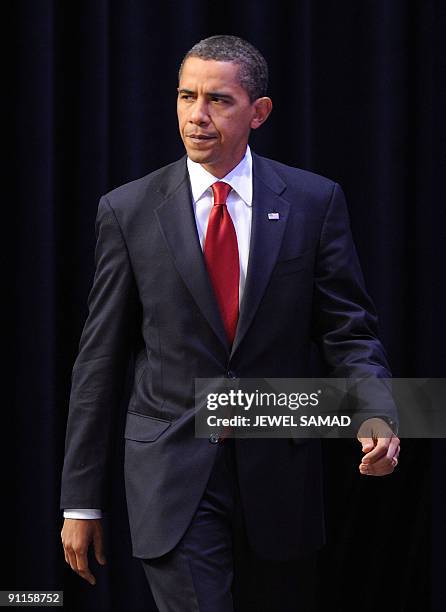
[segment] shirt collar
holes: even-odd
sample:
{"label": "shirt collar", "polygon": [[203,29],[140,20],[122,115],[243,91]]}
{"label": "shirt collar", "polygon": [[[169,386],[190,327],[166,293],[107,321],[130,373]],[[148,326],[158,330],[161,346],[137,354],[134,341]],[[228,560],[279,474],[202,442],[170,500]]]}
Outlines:
{"label": "shirt collar", "polygon": [[187,164],[191,185],[193,199],[196,203],[204,194],[208,190],[212,184],[219,180],[223,181],[231,185],[232,189],[237,192],[238,196],[250,207],[252,204],[252,194],[253,190],[252,183],[252,157],[249,145],[248,145],[244,156],[237,166],[221,179],[218,179],[207,171],[198,163],[192,161],[188,156]]}

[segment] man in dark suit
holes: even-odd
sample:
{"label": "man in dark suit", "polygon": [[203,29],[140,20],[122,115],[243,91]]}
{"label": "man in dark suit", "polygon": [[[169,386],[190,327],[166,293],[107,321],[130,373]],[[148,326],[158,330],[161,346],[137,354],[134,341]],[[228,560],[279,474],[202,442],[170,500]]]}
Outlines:
{"label": "man in dark suit", "polygon": [[[320,445],[319,440],[200,438],[194,436],[194,381],[198,378],[291,378],[308,376],[310,343],[316,341],[334,377],[390,377],[384,350],[378,339],[376,314],[365,289],[350,230],[343,190],[332,180],[255,155],[248,146],[250,130],[259,128],[269,116],[273,102],[266,96],[267,66],[261,54],[247,42],[233,36],[215,36],[194,45],[181,64],[178,94],[178,121],[187,156],[136,181],[121,186],[100,199],[97,218],[96,272],[89,300],[89,312],[73,371],[61,499],[65,519],[62,536],[66,560],[74,570],[94,585],[86,554],[92,540],[98,562],[103,563],[101,513],[106,508],[111,446],[122,387],[130,356],[135,357],[134,382],[125,428],[125,485],[134,556],[141,559],[159,610],[287,610],[304,609],[304,590],[311,583],[301,576],[324,541]],[[398,462],[399,440],[394,434],[396,416],[390,402],[362,424],[370,431],[359,436],[365,454],[359,468],[362,474],[388,475]],[[250,570],[241,581],[236,569],[241,557]],[[256,580],[255,588],[245,588],[249,580]]]}

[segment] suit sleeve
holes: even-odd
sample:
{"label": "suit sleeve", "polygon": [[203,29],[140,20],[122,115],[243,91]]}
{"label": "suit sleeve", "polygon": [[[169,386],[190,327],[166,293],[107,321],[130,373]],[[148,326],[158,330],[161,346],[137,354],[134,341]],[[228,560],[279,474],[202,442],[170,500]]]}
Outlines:
{"label": "suit sleeve", "polygon": [[96,221],[95,271],[93,284],[88,297],[88,314],[80,340],[78,355],[73,368],[65,446],[65,455],[62,475],[60,507],[64,509],[77,508],[107,508],[107,496],[109,485],[111,448],[116,425],[123,386],[134,340],[139,300],[127,249],[118,221],[106,197],[102,197],[99,203]]}
{"label": "suit sleeve", "polygon": [[360,404],[363,408],[362,414],[355,417],[354,422],[357,427],[364,420],[373,416],[379,416],[386,419],[395,431],[397,424],[397,414],[388,386],[382,381],[373,385],[371,379],[391,379],[391,374],[384,348],[379,338],[378,322],[375,307],[365,288],[363,277],[351,232],[348,212],[343,191],[335,182],[322,226],[315,273],[313,322],[312,335],[329,367],[331,376],[339,378],[369,379],[369,383],[361,388],[367,389],[367,396],[360,398]]}

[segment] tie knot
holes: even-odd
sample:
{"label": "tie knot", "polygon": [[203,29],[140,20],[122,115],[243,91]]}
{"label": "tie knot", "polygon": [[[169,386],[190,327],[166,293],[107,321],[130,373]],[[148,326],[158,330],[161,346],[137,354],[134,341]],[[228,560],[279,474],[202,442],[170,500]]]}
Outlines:
{"label": "tie knot", "polygon": [[226,204],[227,197],[232,188],[229,184],[219,181],[212,184],[212,189],[214,197],[214,205],[222,205]]}

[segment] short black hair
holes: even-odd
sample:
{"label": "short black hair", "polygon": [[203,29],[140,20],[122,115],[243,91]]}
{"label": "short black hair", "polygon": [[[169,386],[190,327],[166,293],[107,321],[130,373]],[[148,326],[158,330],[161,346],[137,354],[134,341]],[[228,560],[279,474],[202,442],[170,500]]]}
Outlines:
{"label": "short black hair", "polygon": [[185,62],[190,57],[197,57],[204,60],[211,60],[231,62],[239,65],[239,78],[241,86],[246,90],[251,102],[255,101],[258,98],[266,95],[268,86],[268,67],[265,59],[258,49],[245,40],[239,37],[231,35],[215,35],[202,40],[197,43],[187,52],[182,61],[179,70],[179,79]]}

